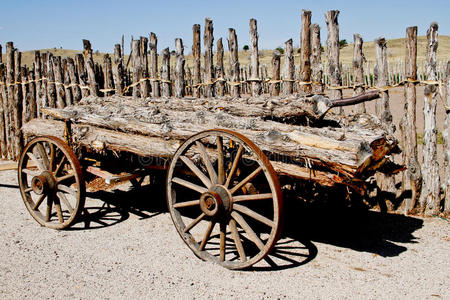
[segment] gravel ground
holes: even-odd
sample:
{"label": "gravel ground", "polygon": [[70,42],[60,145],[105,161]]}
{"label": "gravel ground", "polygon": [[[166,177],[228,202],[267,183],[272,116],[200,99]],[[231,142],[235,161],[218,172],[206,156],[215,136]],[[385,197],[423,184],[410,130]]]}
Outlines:
{"label": "gravel ground", "polygon": [[280,266],[271,268],[263,261],[249,271],[230,271],[216,265],[198,260],[179,237],[164,206],[164,197],[156,190],[147,189],[126,193],[120,190],[90,194],[86,204],[91,214],[89,220],[76,225],[73,230],[56,231],[40,227],[27,212],[19,195],[15,171],[0,172],[1,213],[0,255],[0,298],[5,299],[25,299],[74,298],[78,299],[157,298],[177,297],[182,299],[205,298],[348,298],[370,299],[395,298],[422,299],[450,299],[450,223],[439,218],[425,219],[383,214],[370,211],[303,211],[294,203],[288,204],[284,234],[271,257]]}

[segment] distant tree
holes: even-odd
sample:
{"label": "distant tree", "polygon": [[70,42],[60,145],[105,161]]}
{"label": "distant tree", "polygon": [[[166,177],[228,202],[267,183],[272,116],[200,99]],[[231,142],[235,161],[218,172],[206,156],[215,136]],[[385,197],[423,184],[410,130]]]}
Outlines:
{"label": "distant tree", "polygon": [[172,55],[175,55],[176,54],[175,50],[173,50],[169,53]]}
{"label": "distant tree", "polygon": [[301,48],[299,47],[296,52],[299,54],[301,53]]}
{"label": "distant tree", "polygon": [[244,45],[243,48],[244,51],[248,51],[249,50],[249,46],[248,45]]}
{"label": "distant tree", "polygon": [[284,54],[284,48],[280,47],[276,47],[278,48],[274,49],[280,52],[280,54]]}
{"label": "distant tree", "polygon": [[347,43],[346,39],[342,39],[344,40],[340,40],[339,43],[339,47],[340,49],[343,48],[348,45],[348,41]]}

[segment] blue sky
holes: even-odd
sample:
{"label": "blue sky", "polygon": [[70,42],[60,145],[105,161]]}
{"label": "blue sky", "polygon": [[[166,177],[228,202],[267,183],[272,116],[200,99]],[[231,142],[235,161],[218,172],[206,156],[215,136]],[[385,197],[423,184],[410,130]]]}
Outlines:
{"label": "blue sky", "polygon": [[69,49],[82,49],[82,38],[91,40],[93,49],[112,53],[114,44],[120,42],[122,34],[125,34],[126,53],[128,49],[130,37],[148,36],[149,32],[155,32],[159,38],[158,48],[174,47],[174,39],[181,36],[185,45],[185,53],[189,53],[192,45],[192,25],[198,23],[203,27],[205,17],[213,18],[215,42],[220,37],[224,38],[225,46],[229,27],[235,28],[238,35],[239,48],[248,43],[248,26],[250,17],[258,20],[259,41],[260,49],[273,49],[284,44],[289,38],[293,38],[295,47],[299,45],[300,23],[300,13],[302,9],[312,10],[312,22],[320,25],[323,44],[327,34],[324,15],[327,10],[339,9],[340,38],[352,42],[353,33],[360,33],[365,41],[370,41],[380,36],[390,39],[404,37],[406,27],[416,25],[419,29],[419,35],[424,35],[430,23],[436,21],[440,26],[439,31],[440,35],[450,35],[450,0],[417,1],[413,0],[405,1],[369,0],[351,1],[265,1],[231,1],[180,1],[176,0],[166,1],[93,1],[80,0],[74,1],[26,0],[1,0],[0,21],[0,44],[4,45],[8,41],[13,41],[19,50],[27,50],[58,47]]}

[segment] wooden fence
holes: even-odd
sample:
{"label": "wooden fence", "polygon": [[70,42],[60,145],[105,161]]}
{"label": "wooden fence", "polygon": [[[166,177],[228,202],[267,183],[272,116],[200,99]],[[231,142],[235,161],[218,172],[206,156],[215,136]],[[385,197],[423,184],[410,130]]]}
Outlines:
{"label": "wooden fence", "polygon": [[[24,145],[20,126],[33,118],[41,117],[40,107],[56,107],[61,108],[78,103],[82,98],[91,95],[101,96],[126,95],[137,97],[218,97],[229,94],[235,97],[266,94],[273,96],[283,96],[327,93],[332,99],[341,98],[343,89],[352,89],[355,96],[369,89],[377,89],[382,92],[375,110],[388,129],[392,126],[392,118],[389,108],[389,89],[403,85],[405,92],[405,115],[400,125],[402,132],[401,145],[404,149],[403,161],[408,168],[403,177],[401,190],[413,190],[413,196],[402,208],[406,213],[415,210],[436,214],[441,210],[442,190],[445,198],[445,212],[449,211],[449,172],[446,171],[441,191],[436,191],[436,180],[440,182],[439,174],[429,172],[427,165],[419,166],[415,117],[416,98],[415,89],[418,84],[426,85],[425,110],[424,161],[432,165],[436,150],[436,123],[435,116],[438,87],[447,108],[447,125],[450,105],[447,92],[449,65],[446,61],[436,62],[437,36],[437,24],[433,23],[428,31],[427,59],[418,66],[417,61],[417,27],[408,27],[405,45],[407,56],[405,61],[387,62],[386,43],[382,38],[376,40],[376,62],[365,61],[362,51],[363,40],[359,34],[354,35],[353,65],[341,65],[339,57],[339,38],[338,11],[330,11],[325,14],[328,35],[324,54],[320,42],[320,26],[311,23],[311,11],[302,10],[300,64],[295,66],[292,39],[286,41],[283,55],[275,49],[269,66],[259,62],[257,20],[250,19],[250,65],[239,64],[237,35],[234,29],[229,28],[228,52],[224,51],[222,38],[217,40],[214,53],[213,21],[209,19],[205,20],[203,40],[203,56],[201,49],[200,24],[193,25],[192,66],[187,67],[182,39],[176,39],[174,52],[166,47],[158,56],[158,41],[155,33],[131,41],[131,51],[127,58],[124,53],[123,43],[114,45],[114,54],[105,54],[102,62],[94,62],[91,42],[83,39],[83,52],[71,57],[54,56],[50,53],[34,52],[34,61],[32,67],[21,64],[21,53],[10,41],[6,45],[6,62],[0,61],[0,150],[2,159],[17,160]],[[448,145],[448,126],[444,131],[446,168],[450,157]],[[364,104],[358,104],[358,112],[365,112]],[[392,189],[392,181],[384,189]],[[228,58],[228,64],[223,63],[226,54]],[[171,63],[171,56],[175,56],[175,64]],[[392,206],[391,211],[399,208]]]}

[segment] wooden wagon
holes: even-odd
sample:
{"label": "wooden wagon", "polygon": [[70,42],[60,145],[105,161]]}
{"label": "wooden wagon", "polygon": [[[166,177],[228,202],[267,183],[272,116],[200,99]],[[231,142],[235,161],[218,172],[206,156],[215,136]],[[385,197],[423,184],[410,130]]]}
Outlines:
{"label": "wooden wagon", "polygon": [[253,265],[269,253],[280,234],[283,206],[282,187],[279,179],[284,177],[318,183],[324,186],[346,185],[361,193],[365,190],[365,179],[389,161],[389,156],[396,148],[397,143],[373,115],[341,116],[325,113],[333,106],[351,104],[376,98],[377,93],[333,102],[322,96],[309,97],[221,99],[135,99],[124,97],[85,98],[77,105],[62,109],[48,108],[42,109],[43,118],[32,120],[23,127],[24,136],[29,141],[20,157],[18,175],[21,193],[27,208],[36,221],[49,228],[64,229],[74,224],[82,214],[85,200],[85,172],[105,178],[107,183],[130,180],[136,183],[147,173],[166,170],[166,188],[168,209],[178,233],[197,256],[231,269],[241,269]]}

